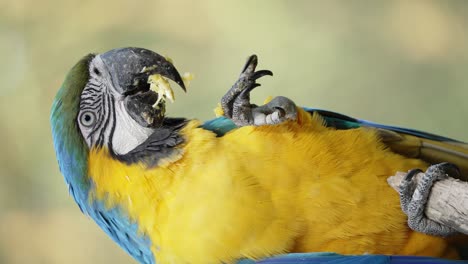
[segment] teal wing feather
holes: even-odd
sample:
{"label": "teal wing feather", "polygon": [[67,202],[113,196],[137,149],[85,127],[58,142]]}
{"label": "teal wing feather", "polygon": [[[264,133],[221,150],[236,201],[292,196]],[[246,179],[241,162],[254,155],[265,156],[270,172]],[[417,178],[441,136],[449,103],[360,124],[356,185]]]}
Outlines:
{"label": "teal wing feather", "polygon": [[209,130],[213,132],[219,137],[223,136],[230,131],[236,128],[236,125],[230,119],[223,117],[219,117],[205,122],[201,127],[207,130]]}

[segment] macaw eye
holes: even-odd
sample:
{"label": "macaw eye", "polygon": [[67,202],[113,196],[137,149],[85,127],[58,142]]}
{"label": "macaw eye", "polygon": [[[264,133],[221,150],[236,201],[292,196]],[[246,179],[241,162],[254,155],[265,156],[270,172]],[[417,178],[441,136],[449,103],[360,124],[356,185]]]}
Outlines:
{"label": "macaw eye", "polygon": [[89,111],[82,113],[80,117],[80,123],[84,126],[89,127],[93,126],[96,120],[96,117],[94,113]]}

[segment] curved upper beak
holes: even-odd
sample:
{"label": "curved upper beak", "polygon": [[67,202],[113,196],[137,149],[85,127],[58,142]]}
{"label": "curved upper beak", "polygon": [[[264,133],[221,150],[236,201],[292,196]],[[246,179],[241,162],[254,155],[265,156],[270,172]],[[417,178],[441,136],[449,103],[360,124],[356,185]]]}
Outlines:
{"label": "curved upper beak", "polygon": [[186,90],[182,78],[172,63],[162,56],[152,51],[141,48],[128,47],[126,48],[114,49],[99,55],[108,69],[115,87],[118,92],[125,95],[133,92],[139,90],[142,85],[146,85],[150,75],[159,74],[176,82],[185,92]]}

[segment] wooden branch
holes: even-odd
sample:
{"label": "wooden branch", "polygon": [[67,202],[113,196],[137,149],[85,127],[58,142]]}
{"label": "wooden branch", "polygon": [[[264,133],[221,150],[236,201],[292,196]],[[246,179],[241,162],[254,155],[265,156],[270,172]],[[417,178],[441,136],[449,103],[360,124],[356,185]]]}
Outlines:
{"label": "wooden branch", "polygon": [[[426,207],[425,213],[428,218],[444,225],[451,227],[464,234],[468,234],[468,182],[461,181],[450,177],[449,178],[435,182],[431,190]],[[401,172],[397,172],[395,176],[388,177],[387,181],[391,187],[398,191],[399,186],[401,181],[407,173]],[[418,173],[413,180],[419,182],[424,173]]]}

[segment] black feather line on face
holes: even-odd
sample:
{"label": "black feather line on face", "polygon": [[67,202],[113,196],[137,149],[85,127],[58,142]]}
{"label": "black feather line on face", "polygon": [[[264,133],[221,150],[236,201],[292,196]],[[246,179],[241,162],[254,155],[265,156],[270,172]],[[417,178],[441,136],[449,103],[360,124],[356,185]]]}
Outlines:
{"label": "black feather line on face", "polygon": [[187,123],[187,119],[183,118],[166,118],[160,127],[156,128],[153,134],[148,137],[148,139],[127,154],[119,155],[112,152],[113,156],[119,160],[128,164],[139,163],[143,163],[149,168],[156,167],[160,160],[171,156],[181,151],[174,148],[185,141],[183,137],[180,133],[180,131]]}
{"label": "black feather line on face", "polygon": [[115,123],[114,119],[110,120],[111,113],[115,111],[113,107],[113,99],[112,95],[106,94],[103,86],[99,86],[100,90],[98,90],[89,87],[89,82],[87,86],[81,95],[81,99],[80,106],[81,111],[92,111],[96,115],[97,119],[92,130],[89,131],[87,136],[92,146],[102,147],[110,139],[105,137],[105,133],[111,121]]}
{"label": "black feather line on face", "polygon": [[115,103],[112,99],[112,104],[111,108],[113,109],[112,112],[112,118],[113,122],[110,133],[109,132],[108,148],[111,152],[112,153],[113,153],[113,149],[112,140],[113,139],[116,126],[116,114],[115,107]]}

